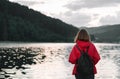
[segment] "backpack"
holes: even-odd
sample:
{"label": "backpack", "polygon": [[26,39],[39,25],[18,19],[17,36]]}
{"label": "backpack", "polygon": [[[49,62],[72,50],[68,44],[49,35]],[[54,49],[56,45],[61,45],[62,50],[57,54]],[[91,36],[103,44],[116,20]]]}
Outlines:
{"label": "backpack", "polygon": [[90,75],[93,74],[93,67],[94,67],[92,59],[88,54],[89,45],[87,48],[87,51],[79,50],[81,49],[77,46],[79,45],[76,45],[77,49],[80,51],[81,55],[76,62],[77,64],[77,69],[76,69],[78,74],[86,75]]}

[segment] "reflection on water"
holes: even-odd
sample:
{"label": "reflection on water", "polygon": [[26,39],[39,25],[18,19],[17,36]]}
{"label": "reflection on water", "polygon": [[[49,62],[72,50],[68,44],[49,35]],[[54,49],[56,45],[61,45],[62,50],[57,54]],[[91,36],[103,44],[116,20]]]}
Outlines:
{"label": "reflection on water", "polygon": [[[1,43],[0,48],[0,78],[11,79],[75,79],[73,75],[71,75],[72,71],[73,65],[68,62],[68,57],[72,47],[75,44],[71,43],[41,43],[43,44],[35,43],[37,44],[33,43],[29,44],[30,43],[24,44],[12,44],[14,43],[8,44],[4,43],[3,46]],[[96,45],[101,57],[101,58],[100,62],[96,65],[98,70],[98,74],[95,75],[96,79],[120,79],[120,75],[119,77],[120,71],[120,45],[118,44],[94,44]]]}
{"label": "reflection on water", "polygon": [[120,79],[120,75],[119,77],[120,71],[120,45],[119,44],[115,45],[114,43],[113,45],[107,44],[109,45],[105,44],[107,45],[98,45],[97,48],[98,48],[100,53],[101,59],[98,65],[97,64],[98,68],[99,72],[98,71],[97,78],[100,79]]}

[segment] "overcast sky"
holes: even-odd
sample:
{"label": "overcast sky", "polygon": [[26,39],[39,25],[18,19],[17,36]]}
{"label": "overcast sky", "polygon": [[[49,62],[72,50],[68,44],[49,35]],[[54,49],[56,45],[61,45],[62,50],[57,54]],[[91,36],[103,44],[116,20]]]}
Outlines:
{"label": "overcast sky", "polygon": [[90,27],[94,27],[98,26],[105,25],[120,24],[120,0],[8,0],[10,1],[20,3],[20,4],[28,6],[28,7],[41,12],[42,13],[48,16],[52,16],[51,17],[60,19],[65,22],[69,24],[71,24],[77,27],[85,26]]}

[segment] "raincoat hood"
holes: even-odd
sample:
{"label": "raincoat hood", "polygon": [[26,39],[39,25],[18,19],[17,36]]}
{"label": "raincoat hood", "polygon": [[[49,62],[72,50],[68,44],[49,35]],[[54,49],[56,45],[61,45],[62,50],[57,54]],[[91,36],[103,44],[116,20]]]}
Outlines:
{"label": "raincoat hood", "polygon": [[89,42],[83,41],[77,41],[77,43],[81,48],[85,48],[89,46],[90,46],[91,42],[87,41]]}

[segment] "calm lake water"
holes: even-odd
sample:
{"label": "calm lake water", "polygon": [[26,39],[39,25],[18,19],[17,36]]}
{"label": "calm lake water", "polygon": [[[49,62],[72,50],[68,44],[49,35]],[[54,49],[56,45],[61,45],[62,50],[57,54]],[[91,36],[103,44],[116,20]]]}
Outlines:
{"label": "calm lake water", "polygon": [[[9,79],[75,79],[73,75],[71,75],[72,73],[73,65],[68,62],[68,58],[73,45],[75,44],[71,43],[0,43],[0,54],[0,59],[2,63],[0,66],[0,79],[2,78]],[[95,45],[101,57],[101,58],[100,62],[96,65],[98,72],[99,73],[95,75],[95,79],[120,79],[120,44],[116,44],[100,43],[95,43]],[[32,64],[26,61],[28,61],[29,59],[31,63],[32,61]],[[4,52],[8,54],[1,54],[1,53],[3,53]],[[21,58],[22,58],[22,61],[18,61]],[[32,55],[32,56],[29,54],[27,53],[31,53]],[[19,63],[16,62],[21,62],[21,64]],[[22,50],[22,53],[18,53],[21,52]],[[29,56],[30,56],[32,57],[30,58]],[[12,65],[10,64],[11,62],[12,64]],[[13,53],[12,55],[10,54]],[[3,67],[4,66],[5,66],[7,67]],[[27,58],[25,57],[27,56]],[[3,61],[4,59],[4,63]],[[16,61],[14,60],[18,60]],[[36,55],[33,55],[34,54]],[[7,63],[7,66],[6,65]]]}

